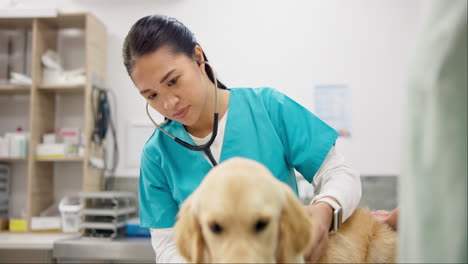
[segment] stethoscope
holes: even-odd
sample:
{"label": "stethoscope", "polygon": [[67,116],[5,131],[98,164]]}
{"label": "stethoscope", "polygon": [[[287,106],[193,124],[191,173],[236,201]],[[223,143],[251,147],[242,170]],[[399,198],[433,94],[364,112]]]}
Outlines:
{"label": "stethoscope", "polygon": [[154,125],[160,130],[168,136],[184,147],[190,150],[195,151],[203,151],[210,161],[213,167],[217,165],[217,163],[212,154],[210,147],[214,141],[217,135],[218,129],[218,96],[217,79],[216,75],[214,71],[211,67],[208,62],[204,61],[196,61],[199,66],[202,64],[207,64],[211,69],[213,73],[213,77],[215,84],[215,111],[214,113],[212,134],[210,140],[206,143],[202,145],[193,145],[178,138],[170,134],[165,130],[160,127],[170,122],[172,120],[167,119],[163,122],[161,124],[157,124],[152,118],[149,112],[148,107],[148,103],[146,103],[146,111],[148,116]]}

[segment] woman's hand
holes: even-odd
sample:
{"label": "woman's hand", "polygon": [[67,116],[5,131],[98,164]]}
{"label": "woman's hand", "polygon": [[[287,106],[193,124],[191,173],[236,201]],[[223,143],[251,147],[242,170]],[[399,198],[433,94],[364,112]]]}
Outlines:
{"label": "woman's hand", "polygon": [[310,249],[306,251],[305,258],[306,262],[316,262],[325,252],[328,246],[329,236],[329,230],[332,222],[333,208],[325,202],[319,202],[310,206],[306,206],[306,210],[310,216],[312,220],[312,241]]}
{"label": "woman's hand", "polygon": [[397,208],[390,212],[383,210],[381,210],[373,211],[372,214],[376,220],[384,223],[390,226],[393,230],[397,231],[398,229],[398,220],[399,208]]}

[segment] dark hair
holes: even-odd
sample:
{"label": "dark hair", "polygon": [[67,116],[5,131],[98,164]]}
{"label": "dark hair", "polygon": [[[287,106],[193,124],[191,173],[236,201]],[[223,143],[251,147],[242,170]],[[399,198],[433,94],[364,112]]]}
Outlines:
{"label": "dark hair", "polygon": [[[184,25],[176,19],[160,15],[152,15],[141,18],[132,26],[125,39],[123,46],[123,61],[129,75],[131,76],[135,61],[139,57],[151,53],[164,46],[168,46],[175,54],[182,53],[191,58],[194,57],[195,46],[199,45],[196,40],[192,32]],[[206,71],[210,80],[214,83],[214,74],[209,64],[207,64]],[[226,86],[217,79],[218,87],[226,90]],[[204,52],[203,53],[204,61],[208,60]]]}

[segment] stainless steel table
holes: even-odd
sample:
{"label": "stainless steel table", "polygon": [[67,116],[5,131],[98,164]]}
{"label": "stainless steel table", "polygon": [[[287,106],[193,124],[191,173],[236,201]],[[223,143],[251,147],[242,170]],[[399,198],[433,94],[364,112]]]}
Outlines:
{"label": "stainless steel table", "polygon": [[65,262],[69,262],[75,260],[96,260],[119,261],[129,262],[133,261],[141,263],[144,262],[151,263],[155,263],[155,257],[150,238],[119,238],[112,240],[90,239],[78,237],[79,238],[66,239],[55,241],[53,249],[53,257],[58,263]]}

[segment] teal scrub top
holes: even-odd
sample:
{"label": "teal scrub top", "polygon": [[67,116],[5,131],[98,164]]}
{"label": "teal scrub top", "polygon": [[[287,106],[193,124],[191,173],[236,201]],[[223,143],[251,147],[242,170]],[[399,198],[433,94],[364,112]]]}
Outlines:
{"label": "teal scrub top", "polygon": [[[230,90],[229,108],[221,153],[220,162],[233,157],[243,157],[255,160],[265,165],[273,174],[277,178],[290,186],[298,194],[294,168],[311,182],[338,136],[337,132],[305,108],[283,94],[271,88],[234,88]],[[179,208],[182,203],[199,185],[212,166],[199,151],[192,151],[185,148],[160,131],[156,130],[146,143],[142,152],[140,172],[139,193],[140,215],[140,224],[145,227],[158,228],[168,228],[174,226]],[[187,142],[194,143],[181,123],[173,121],[162,127],[176,137]]]}

